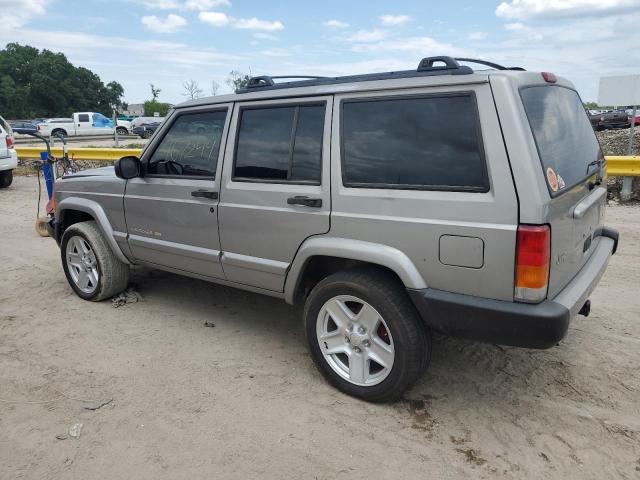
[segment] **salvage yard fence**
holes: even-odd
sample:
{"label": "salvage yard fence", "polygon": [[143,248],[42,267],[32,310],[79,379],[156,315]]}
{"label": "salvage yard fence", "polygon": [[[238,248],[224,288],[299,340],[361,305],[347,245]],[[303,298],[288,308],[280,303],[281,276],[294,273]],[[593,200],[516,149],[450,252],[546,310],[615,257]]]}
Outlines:
{"label": "salvage yard fence", "polygon": [[[139,156],[143,149],[139,149],[68,147],[68,153],[69,157],[75,160],[100,161],[112,162],[126,156]],[[607,156],[607,175],[611,177],[623,177],[640,176],[640,156]],[[41,147],[15,147],[19,158],[23,160],[40,158]],[[54,147],[50,150],[54,157],[62,157],[63,151],[61,147]]]}

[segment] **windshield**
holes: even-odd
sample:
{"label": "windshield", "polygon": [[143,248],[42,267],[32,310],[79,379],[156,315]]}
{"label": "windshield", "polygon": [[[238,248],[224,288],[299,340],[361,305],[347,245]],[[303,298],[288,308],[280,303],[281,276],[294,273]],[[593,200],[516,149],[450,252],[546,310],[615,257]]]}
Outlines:
{"label": "windshield", "polygon": [[536,86],[522,89],[521,96],[535,140],[549,190],[552,196],[558,195],[569,189],[597,171],[604,159],[598,142],[579,96],[573,89],[556,86]]}

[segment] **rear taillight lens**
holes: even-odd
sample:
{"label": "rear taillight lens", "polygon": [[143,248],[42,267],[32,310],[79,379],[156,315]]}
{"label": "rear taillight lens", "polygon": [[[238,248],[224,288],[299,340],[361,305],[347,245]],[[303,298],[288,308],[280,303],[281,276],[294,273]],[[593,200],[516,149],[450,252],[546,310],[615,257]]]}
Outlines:
{"label": "rear taillight lens", "polygon": [[515,300],[520,301],[534,303],[540,302],[546,298],[549,278],[550,261],[551,237],[549,225],[519,225],[517,232],[515,288],[514,295]]}
{"label": "rear taillight lens", "polygon": [[7,135],[6,138],[6,147],[9,149],[13,149],[14,147],[13,141],[11,137],[12,136]]}

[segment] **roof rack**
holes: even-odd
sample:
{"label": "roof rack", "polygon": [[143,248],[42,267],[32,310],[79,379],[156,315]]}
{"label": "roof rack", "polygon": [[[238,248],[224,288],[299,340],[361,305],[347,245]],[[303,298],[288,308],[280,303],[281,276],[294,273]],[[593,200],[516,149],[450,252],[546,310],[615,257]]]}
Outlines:
{"label": "roof rack", "polygon": [[521,67],[507,67],[491,62],[483,60],[478,59],[466,58],[455,58],[456,61],[461,61],[465,62],[478,64],[486,66],[498,70],[509,70],[524,71],[525,69]]}
{"label": "roof rack", "polygon": [[[397,71],[336,77],[295,76],[263,76],[251,77],[245,87],[236,90],[237,94],[259,91],[288,88],[346,83],[401,78],[442,75],[464,75],[474,73],[470,67],[461,65],[453,58],[448,56],[424,57],[416,70]],[[273,79],[297,79],[295,81],[275,83]]]}

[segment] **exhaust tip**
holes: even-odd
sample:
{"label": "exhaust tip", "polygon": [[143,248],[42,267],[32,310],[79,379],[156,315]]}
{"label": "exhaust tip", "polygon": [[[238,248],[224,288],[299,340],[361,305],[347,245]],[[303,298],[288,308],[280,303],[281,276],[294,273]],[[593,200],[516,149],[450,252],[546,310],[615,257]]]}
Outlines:
{"label": "exhaust tip", "polygon": [[587,300],[578,313],[580,315],[584,315],[582,316],[588,317],[590,313],[591,305],[591,304],[590,300]]}

